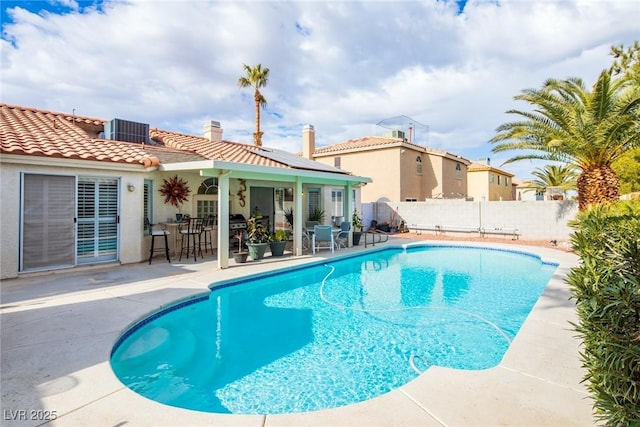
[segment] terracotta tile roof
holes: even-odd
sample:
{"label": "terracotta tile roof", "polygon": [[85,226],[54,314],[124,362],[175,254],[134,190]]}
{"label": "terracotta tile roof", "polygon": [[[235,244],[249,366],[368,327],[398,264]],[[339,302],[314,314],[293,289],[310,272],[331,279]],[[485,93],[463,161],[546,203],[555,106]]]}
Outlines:
{"label": "terracotta tile roof", "polygon": [[[326,171],[326,166],[317,162],[297,160],[294,162],[288,161],[286,156],[274,154],[272,150],[252,145],[228,141],[213,142],[204,137],[150,128],[148,144],[134,143],[104,139],[99,137],[104,130],[106,120],[65,114],[26,107],[0,104],[0,153],[50,157],[122,163],[139,164],[145,167],[171,163],[205,160],[220,160],[261,166]],[[339,170],[330,170],[336,173],[347,173]]]}
{"label": "terracotta tile roof", "polygon": [[461,161],[468,165],[470,161],[462,157],[446,151],[419,145],[408,142],[400,138],[391,137],[369,136],[360,138],[352,139],[336,144],[317,148],[314,152],[314,156],[334,155],[339,152],[362,151],[388,148],[393,147],[404,147],[411,148],[418,151],[450,158]]}
{"label": "terracotta tile roof", "polygon": [[207,138],[156,129],[150,129],[150,135],[152,140],[157,141],[169,147],[181,150],[187,150],[198,154],[208,159],[219,160],[265,166],[276,167],[288,167],[287,165],[272,160],[259,155],[261,148],[257,146],[228,141],[220,141],[212,142]]}
{"label": "terracotta tile roof", "polygon": [[381,148],[398,146],[402,144],[412,146],[419,150],[423,151],[426,148],[424,147],[406,142],[402,139],[390,137],[367,136],[362,138],[352,139],[337,144],[321,147],[317,147],[314,152],[314,155],[323,155],[337,152],[365,150],[373,148]]}
{"label": "terracotta tile roof", "polygon": [[488,165],[481,163],[476,162],[472,162],[470,166],[466,169],[470,172],[479,171],[494,171],[511,177],[515,176],[515,175],[511,173],[494,167],[490,165]]}
{"label": "terracotta tile roof", "polygon": [[142,164],[151,157],[140,144],[129,143],[117,141],[108,141],[92,138],[86,129],[104,126],[104,120],[45,111],[32,108],[0,104],[0,152],[4,153],[74,159],[137,164]]}

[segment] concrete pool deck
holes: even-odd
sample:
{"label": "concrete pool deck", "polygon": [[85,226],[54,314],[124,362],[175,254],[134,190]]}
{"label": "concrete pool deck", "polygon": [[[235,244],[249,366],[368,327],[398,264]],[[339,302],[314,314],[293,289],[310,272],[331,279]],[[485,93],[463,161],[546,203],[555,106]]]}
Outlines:
{"label": "concrete pool deck", "polygon": [[[122,385],[110,369],[109,358],[113,344],[126,327],[146,314],[175,300],[207,291],[211,282],[296,265],[331,256],[329,251],[321,251],[315,256],[271,258],[219,270],[211,254],[203,260],[168,263],[157,257],[152,264],[107,265],[28,275],[2,281],[0,302],[2,426],[36,426],[55,416],[52,426],[193,426],[204,425],[227,426],[496,426],[595,426],[591,400],[580,382],[584,374],[579,358],[579,344],[568,322],[577,320],[564,278],[578,260],[575,255],[555,249],[509,244],[449,242],[473,246],[495,246],[538,254],[545,260],[558,262],[560,266],[498,366],[483,371],[464,371],[434,367],[400,388],[372,400],[331,410],[289,415],[227,415],[204,413],[166,406],[146,399]],[[415,242],[393,237],[386,245]],[[336,251],[336,256],[364,249],[360,248]]]}

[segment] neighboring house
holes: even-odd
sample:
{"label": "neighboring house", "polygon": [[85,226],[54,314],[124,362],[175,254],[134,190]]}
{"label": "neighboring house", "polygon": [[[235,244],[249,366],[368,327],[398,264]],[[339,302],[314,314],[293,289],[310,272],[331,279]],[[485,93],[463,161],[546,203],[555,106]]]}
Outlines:
{"label": "neighboring house", "polygon": [[[229,215],[241,214],[247,219],[256,209],[268,218],[270,230],[284,226],[284,209],[292,208],[294,212],[293,242],[295,255],[302,254],[302,225],[310,209],[317,208],[334,211],[339,204],[345,216],[360,204],[359,186],[372,181],[283,151],[222,140],[222,130],[218,122],[207,123],[202,137],[149,128],[149,125],[117,119],[106,120],[40,110],[33,108],[0,104],[0,205],[1,227],[0,278],[14,277],[23,272],[40,271],[106,262],[134,263],[148,258],[149,237],[144,225],[145,216],[152,222],[160,222],[175,218],[176,213],[216,216],[217,222],[218,266],[228,267],[230,240]],[[191,191],[184,204],[178,208],[165,202],[159,191],[165,181],[173,177],[186,181]]]}
{"label": "neighboring house", "polygon": [[545,191],[540,191],[534,186],[525,182],[513,178],[512,183],[515,187],[515,192],[516,196],[515,200],[522,201],[539,201],[545,199]]}
{"label": "neighboring house", "polygon": [[468,177],[468,195],[476,201],[508,201],[516,199],[512,183],[514,175],[510,173],[491,166],[489,159],[484,159],[479,162],[474,162],[469,166],[467,171]]}
{"label": "neighboring house", "polygon": [[370,136],[346,141],[333,145],[316,148],[312,129],[306,128],[303,132],[303,156],[355,174],[372,178],[372,182],[362,188],[362,202],[391,201],[420,201],[430,198],[465,198],[467,194],[467,166],[471,163],[462,157],[443,151],[433,149],[408,142],[400,130],[395,137]]}

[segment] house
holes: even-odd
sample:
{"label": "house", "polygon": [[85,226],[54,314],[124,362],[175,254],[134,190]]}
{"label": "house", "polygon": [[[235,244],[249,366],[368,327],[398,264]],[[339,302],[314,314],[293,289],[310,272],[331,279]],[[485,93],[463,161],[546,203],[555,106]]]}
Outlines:
{"label": "house", "polygon": [[490,165],[490,159],[486,158],[478,162],[474,162],[467,168],[468,178],[468,192],[469,196],[478,201],[507,201],[516,199],[512,184],[513,174],[494,167]]}
{"label": "house", "polygon": [[515,188],[515,193],[516,195],[515,200],[522,201],[536,201],[545,199],[545,191],[540,191],[533,185],[529,183],[524,181],[518,180],[514,178],[512,181],[512,184]]}
{"label": "house", "polygon": [[419,201],[431,198],[465,198],[467,194],[467,167],[471,162],[457,155],[408,142],[400,130],[389,136],[369,136],[349,140],[329,146],[315,147],[315,139],[307,137],[311,134],[303,132],[303,157],[363,176],[371,177],[372,182],[362,188],[362,202],[391,201]]}
{"label": "house", "polygon": [[[257,211],[263,214],[270,230],[285,226],[284,210],[291,207],[294,211],[293,238],[293,255],[302,255],[302,225],[309,209],[335,210],[338,203],[344,212],[351,212],[360,202],[360,187],[372,180],[283,151],[223,140],[220,123],[213,121],[206,123],[202,137],[152,128],[147,124],[118,119],[107,120],[0,103],[0,201],[1,227],[0,278],[14,277],[23,272],[41,271],[107,262],[134,263],[148,258],[149,239],[145,218],[152,222],[169,222],[179,214],[216,217],[215,238],[220,269],[228,266],[230,246],[230,218],[241,216],[247,218]],[[185,184],[189,191],[182,203],[166,203],[160,192],[173,178]]]}

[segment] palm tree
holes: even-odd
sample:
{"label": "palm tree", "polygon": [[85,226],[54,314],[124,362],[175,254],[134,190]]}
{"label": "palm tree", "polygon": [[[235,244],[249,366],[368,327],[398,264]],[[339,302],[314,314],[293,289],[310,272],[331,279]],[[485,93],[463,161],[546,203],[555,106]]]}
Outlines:
{"label": "palm tree", "polygon": [[254,87],[254,97],[256,113],[256,132],[253,134],[254,138],[254,144],[257,146],[262,146],[262,138],[263,132],[260,131],[260,107],[265,108],[267,104],[266,100],[259,89],[263,87],[268,83],[269,69],[267,68],[262,69],[261,63],[252,68],[244,63],[244,68],[246,75],[239,78],[238,85],[243,88],[250,87]]}
{"label": "palm tree", "polygon": [[618,201],[620,180],[611,167],[612,163],[634,147],[640,146],[640,86],[629,78],[612,78],[613,71],[603,70],[591,91],[587,90],[580,78],[570,78],[566,80],[548,79],[540,90],[528,89],[513,99],[527,101],[534,107],[533,111],[511,110],[507,113],[520,115],[522,120],[503,124],[497,128],[497,135],[489,141],[495,144],[494,153],[512,150],[525,150],[525,153],[510,158],[504,163],[510,163],[525,159],[534,159],[565,162],[575,165],[581,171],[577,181],[579,209],[584,210],[590,205],[607,201]]}
{"label": "palm tree", "polygon": [[524,183],[532,187],[525,190],[526,191],[531,191],[542,192],[546,191],[548,187],[559,187],[562,191],[565,199],[567,191],[574,190],[576,187],[576,181],[579,174],[573,165],[546,165],[542,168],[536,168],[531,174],[537,178],[537,179]]}

